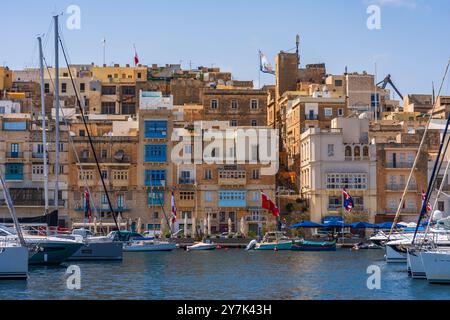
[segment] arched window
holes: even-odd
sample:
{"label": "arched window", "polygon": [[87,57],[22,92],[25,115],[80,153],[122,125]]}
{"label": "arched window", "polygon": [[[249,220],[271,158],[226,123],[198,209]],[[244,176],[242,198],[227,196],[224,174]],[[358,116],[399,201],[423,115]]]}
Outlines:
{"label": "arched window", "polygon": [[368,146],[364,146],[363,151],[363,156],[365,157],[369,157],[369,148]]}
{"label": "arched window", "polygon": [[361,150],[359,146],[356,146],[354,150],[355,159],[356,158],[360,158],[361,156]]}
{"label": "arched window", "polygon": [[352,150],[351,146],[347,146],[345,149],[345,156],[348,157],[352,157]]}

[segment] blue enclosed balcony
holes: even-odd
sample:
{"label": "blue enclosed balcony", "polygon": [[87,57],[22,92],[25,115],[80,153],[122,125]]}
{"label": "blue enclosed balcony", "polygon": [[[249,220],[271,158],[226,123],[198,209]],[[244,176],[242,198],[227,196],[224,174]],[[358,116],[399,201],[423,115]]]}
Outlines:
{"label": "blue enclosed balcony", "polygon": [[165,186],[166,176],[166,170],[160,170],[146,169],[145,172],[144,183],[145,181],[145,186],[150,187],[163,187]]}
{"label": "blue enclosed balcony", "polygon": [[164,204],[164,192],[160,191],[149,191],[148,194],[148,202],[147,200],[148,205],[153,206],[163,206]]}
{"label": "blue enclosed balcony", "polygon": [[237,208],[247,207],[246,195],[246,191],[237,191],[233,190],[233,191],[229,190],[231,191],[219,191],[219,194],[218,207],[232,207],[234,208],[239,207]]}
{"label": "blue enclosed balcony", "polygon": [[23,164],[11,163],[7,164],[5,164],[5,180],[8,181],[23,181]]}
{"label": "blue enclosed balcony", "polygon": [[162,163],[167,161],[167,147],[166,145],[154,144],[148,144],[150,145],[145,145],[144,156],[144,162],[153,163]]}
{"label": "blue enclosed balcony", "polygon": [[148,139],[166,139],[167,137],[167,127],[168,121],[160,120],[147,120],[145,121],[144,122],[144,137]]}

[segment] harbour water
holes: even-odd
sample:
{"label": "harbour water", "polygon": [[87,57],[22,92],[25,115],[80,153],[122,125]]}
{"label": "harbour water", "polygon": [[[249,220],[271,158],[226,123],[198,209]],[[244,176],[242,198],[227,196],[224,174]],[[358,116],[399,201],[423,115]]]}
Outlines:
{"label": "harbour water", "polygon": [[[68,264],[58,267],[31,267],[28,281],[0,281],[0,299],[140,299],[176,299],[199,300],[239,299],[286,300],[377,299],[381,300],[392,299],[450,299],[450,286],[429,285],[426,281],[410,279],[405,271],[406,264],[391,265],[385,264],[383,250],[369,250],[354,252],[344,248],[335,252],[316,253],[282,251],[278,252],[249,252],[235,249],[206,252],[186,252],[181,250],[165,253],[125,253],[123,262],[102,262],[74,263],[81,268],[81,290],[68,290],[66,283],[66,271]],[[367,268],[372,265],[381,267],[381,290],[371,290],[367,289]]]}

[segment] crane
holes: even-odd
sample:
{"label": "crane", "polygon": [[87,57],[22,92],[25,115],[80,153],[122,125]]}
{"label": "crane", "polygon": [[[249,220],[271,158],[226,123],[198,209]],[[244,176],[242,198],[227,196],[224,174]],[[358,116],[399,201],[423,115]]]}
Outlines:
{"label": "crane", "polygon": [[402,100],[404,99],[403,96],[397,88],[393,82],[390,74],[388,74],[383,81],[379,82],[377,85],[379,88],[381,84],[381,88],[383,89],[387,89],[386,88],[389,83],[395,91],[400,97]]}

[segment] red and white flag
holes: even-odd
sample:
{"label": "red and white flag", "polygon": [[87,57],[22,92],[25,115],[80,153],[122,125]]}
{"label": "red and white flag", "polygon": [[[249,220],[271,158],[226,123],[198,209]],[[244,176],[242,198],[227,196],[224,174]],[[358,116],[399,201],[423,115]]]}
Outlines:
{"label": "red and white flag", "polygon": [[[426,211],[427,213],[431,212],[432,208],[431,204],[429,201],[427,204]],[[426,199],[426,195],[425,191],[422,190],[422,208],[424,203],[424,202]]]}
{"label": "red and white flag", "polygon": [[280,217],[280,211],[278,207],[276,205],[270,198],[269,196],[262,191],[261,192],[261,199],[262,203],[261,207],[271,212],[276,217]]}
{"label": "red and white flag", "polygon": [[135,45],[134,48],[134,63],[136,67],[139,63],[139,59],[136,49]]}
{"label": "red and white flag", "polygon": [[176,209],[174,193],[172,191],[171,204],[171,215],[172,213],[171,221],[172,225],[173,223],[174,225],[177,220],[177,209]]}

